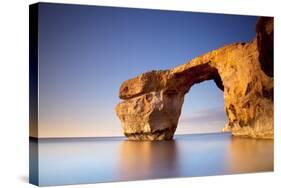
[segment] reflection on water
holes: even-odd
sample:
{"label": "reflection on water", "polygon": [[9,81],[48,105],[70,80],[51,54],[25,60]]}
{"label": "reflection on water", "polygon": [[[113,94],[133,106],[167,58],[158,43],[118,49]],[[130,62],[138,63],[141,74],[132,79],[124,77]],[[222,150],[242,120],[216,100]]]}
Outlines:
{"label": "reflection on water", "polygon": [[[50,185],[75,184],[114,181],[120,181],[155,178],[180,177],[184,177],[214,175],[252,172],[273,171],[273,140],[258,140],[233,137],[229,134],[225,133],[219,133],[217,134],[187,135],[177,136],[171,141],[140,142],[136,141],[128,141],[124,138],[73,138],[51,139],[30,139],[31,161],[31,173],[37,172],[35,168],[39,167],[37,181],[39,178],[39,184],[43,186]],[[30,174],[30,181],[35,182],[36,176]],[[34,160],[36,155],[39,157],[38,162]]]}
{"label": "reflection on water", "polygon": [[177,148],[177,141],[161,141],[153,142],[147,141],[143,142],[133,141],[122,141],[120,145],[119,156],[119,171],[118,176],[122,180],[144,179],[151,178],[158,178],[171,177],[176,176],[180,174],[178,167],[177,161],[178,161],[177,157],[178,153]]}
{"label": "reflection on water", "polygon": [[273,171],[273,162],[274,158],[273,147],[273,140],[259,140],[247,138],[241,138],[233,137],[231,143],[229,147],[229,157],[232,162],[230,163],[229,164],[230,171],[241,172],[266,171]]}

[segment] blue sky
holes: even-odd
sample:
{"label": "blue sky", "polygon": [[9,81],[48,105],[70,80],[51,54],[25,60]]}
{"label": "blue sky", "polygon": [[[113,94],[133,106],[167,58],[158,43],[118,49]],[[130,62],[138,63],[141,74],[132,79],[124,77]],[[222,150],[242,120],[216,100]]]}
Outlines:
{"label": "blue sky", "polygon": [[[114,108],[119,101],[118,94],[119,87],[123,81],[150,70],[167,69],[177,66],[209,51],[234,42],[247,42],[255,37],[255,24],[258,17],[250,16],[240,16],[217,14],[205,14],[199,13],[137,9],[89,6],[54,4],[41,3],[39,7],[39,131],[39,137],[90,136],[113,136],[122,135],[121,124],[115,113]],[[192,87],[185,100],[177,134],[200,132],[213,132],[221,130],[226,120],[223,107],[223,92],[218,89],[212,81],[207,81]]]}

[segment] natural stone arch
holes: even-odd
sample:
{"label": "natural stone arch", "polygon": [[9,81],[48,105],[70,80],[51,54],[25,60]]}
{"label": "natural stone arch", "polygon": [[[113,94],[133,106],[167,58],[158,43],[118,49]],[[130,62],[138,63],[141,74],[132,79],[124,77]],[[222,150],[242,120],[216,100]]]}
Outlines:
{"label": "natural stone arch", "polygon": [[[169,70],[147,72],[140,75],[123,83],[120,88],[119,97],[124,100],[116,106],[116,112],[122,123],[124,133],[129,139],[136,140],[164,140],[172,138],[177,126],[185,94],[189,91],[193,84],[212,79],[216,82],[217,86],[224,91],[224,103],[228,121],[223,130],[231,131],[233,135],[237,135],[262,138],[273,138],[273,78],[265,74],[261,67],[260,56],[265,57],[268,55],[259,50],[264,41],[259,43],[256,38],[249,43],[235,43],[210,52],[195,58],[189,62]],[[267,47],[270,44],[266,43]],[[274,32],[267,32],[272,34]]]}

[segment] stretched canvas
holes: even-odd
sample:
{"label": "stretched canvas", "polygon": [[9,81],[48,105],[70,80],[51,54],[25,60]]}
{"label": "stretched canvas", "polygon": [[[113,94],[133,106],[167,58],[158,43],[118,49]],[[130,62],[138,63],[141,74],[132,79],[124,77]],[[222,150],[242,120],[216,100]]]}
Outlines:
{"label": "stretched canvas", "polygon": [[30,96],[30,183],[40,186],[47,186],[167,178],[190,177],[274,171],[273,148],[274,133],[273,120],[273,87],[273,17],[267,17],[145,9],[64,4],[46,3],[30,4],[29,54],[30,58],[29,70]]}

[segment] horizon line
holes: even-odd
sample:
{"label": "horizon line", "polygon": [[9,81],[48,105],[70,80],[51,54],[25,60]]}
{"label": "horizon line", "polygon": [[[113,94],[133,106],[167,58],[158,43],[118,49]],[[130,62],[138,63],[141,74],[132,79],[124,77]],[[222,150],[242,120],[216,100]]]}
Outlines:
{"label": "horizon line", "polygon": [[[79,136],[75,137],[71,136],[67,137],[69,136],[61,137],[39,137],[29,136],[29,138],[36,139],[71,139],[86,138],[84,139],[91,138],[128,138],[125,136]],[[225,132],[221,131],[219,132],[215,132],[199,133],[193,133],[177,134],[173,135],[176,136],[181,136],[190,135],[188,136],[193,135],[203,135],[216,134],[220,133],[225,134],[223,133],[228,134],[231,132]]]}

